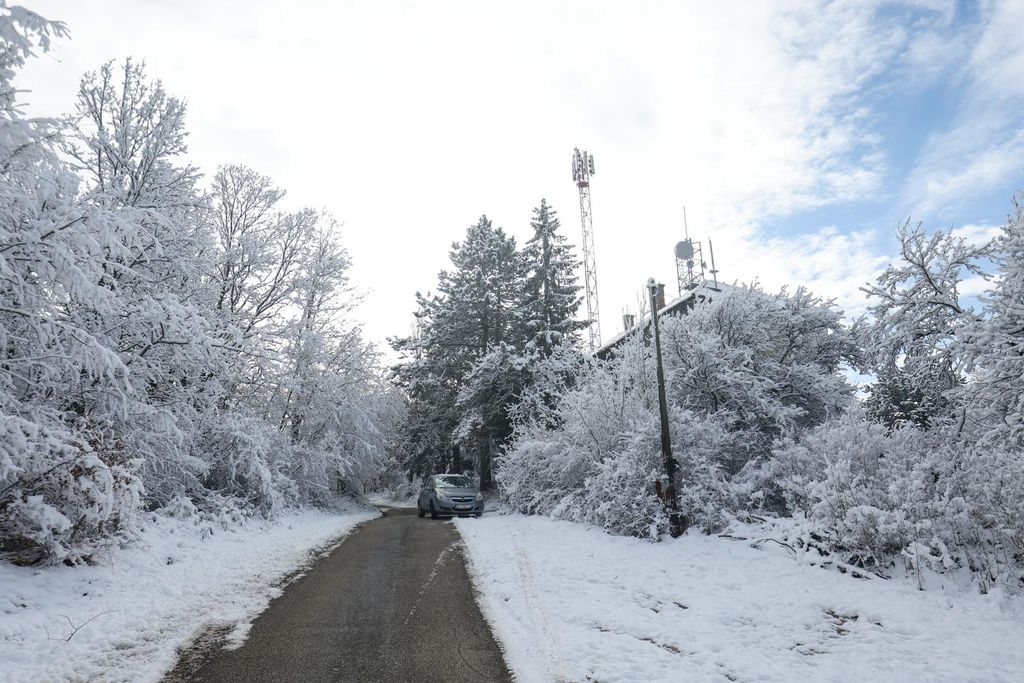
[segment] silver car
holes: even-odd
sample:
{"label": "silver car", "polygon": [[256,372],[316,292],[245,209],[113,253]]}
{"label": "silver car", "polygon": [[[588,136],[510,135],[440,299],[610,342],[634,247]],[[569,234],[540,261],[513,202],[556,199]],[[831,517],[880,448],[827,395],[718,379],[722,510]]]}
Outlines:
{"label": "silver car", "polygon": [[433,519],[441,516],[468,515],[481,516],[484,509],[483,496],[470,478],[462,475],[448,474],[439,474],[425,478],[417,503],[418,516],[422,518],[428,511]]}

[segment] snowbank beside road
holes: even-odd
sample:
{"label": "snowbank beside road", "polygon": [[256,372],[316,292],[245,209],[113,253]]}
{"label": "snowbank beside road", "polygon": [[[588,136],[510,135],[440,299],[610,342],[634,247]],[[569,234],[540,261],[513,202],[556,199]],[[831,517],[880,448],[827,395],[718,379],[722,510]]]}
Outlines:
{"label": "snowbank beside road", "polygon": [[249,623],[280,591],[279,584],[290,574],[339,541],[359,523],[377,516],[373,511],[334,513],[308,510],[287,513],[272,522],[252,520],[232,528],[197,526],[195,522],[158,517],[143,533],[139,544],[116,552],[105,566],[26,568],[0,564],[0,680],[23,681],[64,680],[157,680],[176,663],[177,649],[211,624],[233,632],[236,639],[243,638]]}
{"label": "snowbank beside road", "polygon": [[483,609],[505,651],[507,660],[520,681],[795,681],[1012,681],[1024,670],[1024,619],[1018,606],[1000,605],[998,598],[960,592],[918,591],[910,581],[854,578],[799,563],[781,554],[752,548],[745,542],[696,535],[658,544],[606,534],[597,529],[546,518],[512,515],[455,521],[463,537]]}

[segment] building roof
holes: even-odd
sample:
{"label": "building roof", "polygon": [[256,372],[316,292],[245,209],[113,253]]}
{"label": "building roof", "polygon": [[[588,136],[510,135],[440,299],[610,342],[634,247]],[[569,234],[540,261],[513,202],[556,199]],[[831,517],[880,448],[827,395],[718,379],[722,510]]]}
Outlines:
{"label": "building roof", "polygon": [[[713,286],[705,283],[683,293],[675,299],[667,303],[657,311],[660,318],[665,315],[685,315],[687,311],[698,303],[713,300],[715,295],[734,289],[732,285],[720,284]],[[650,314],[648,313],[629,329],[623,331],[602,344],[593,354],[600,358],[608,358],[613,350],[635,334],[642,333],[650,326]]]}

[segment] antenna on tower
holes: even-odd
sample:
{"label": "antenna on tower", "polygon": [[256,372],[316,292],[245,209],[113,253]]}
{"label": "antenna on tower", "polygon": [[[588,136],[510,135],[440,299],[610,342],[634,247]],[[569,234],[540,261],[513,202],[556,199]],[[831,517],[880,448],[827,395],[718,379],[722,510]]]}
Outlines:
{"label": "antenna on tower", "polygon": [[[702,246],[700,242],[691,240],[688,233],[688,226],[685,205],[683,209],[684,217],[684,240],[679,242],[675,246],[676,265],[679,297],[686,291],[692,290],[705,283],[705,264],[702,254]],[[718,272],[713,270],[713,275]]]}
{"label": "antenna on tower", "polygon": [[588,317],[590,322],[588,330],[589,336],[589,348],[592,353],[600,346],[601,337],[599,315],[598,292],[590,191],[590,178],[595,172],[593,156],[575,147],[573,158],[572,175],[579,191],[580,209],[583,239],[582,243],[585,287]]}

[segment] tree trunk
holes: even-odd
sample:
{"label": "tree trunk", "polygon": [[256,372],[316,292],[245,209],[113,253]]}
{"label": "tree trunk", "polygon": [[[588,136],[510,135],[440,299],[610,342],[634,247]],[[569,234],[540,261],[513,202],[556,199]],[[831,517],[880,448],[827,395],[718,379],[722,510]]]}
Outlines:
{"label": "tree trunk", "polygon": [[454,445],[452,449],[451,468],[451,473],[461,473],[462,469],[462,465],[460,449],[459,445]]}
{"label": "tree trunk", "polygon": [[493,483],[491,465],[491,457],[493,450],[493,437],[489,431],[485,440],[481,440],[479,446],[479,463],[480,485],[481,490],[489,490],[493,488]]}

